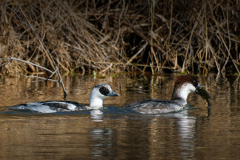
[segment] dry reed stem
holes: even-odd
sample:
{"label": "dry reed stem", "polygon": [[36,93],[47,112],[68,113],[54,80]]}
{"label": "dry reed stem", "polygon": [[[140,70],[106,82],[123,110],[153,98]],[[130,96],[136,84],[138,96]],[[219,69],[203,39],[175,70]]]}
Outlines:
{"label": "dry reed stem", "polygon": [[[162,68],[167,68],[173,71],[192,71],[197,68],[207,74],[210,70],[220,72],[226,70],[229,66],[233,65],[235,70],[239,73],[239,51],[238,47],[240,42],[239,23],[240,23],[239,10],[239,3],[233,0],[219,2],[206,0],[204,1],[177,1],[170,0],[164,1],[131,1],[121,0],[96,1],[74,0],[69,2],[61,0],[57,1],[38,1],[28,0],[10,1],[4,0],[2,2],[11,8],[20,16],[23,21],[31,26],[35,30],[46,45],[54,59],[58,59],[59,69],[68,72],[75,70],[79,70],[82,72],[94,70],[100,71],[106,71],[106,73],[117,72],[125,70],[130,71],[136,68],[142,71],[150,70],[154,73],[160,72]],[[54,68],[54,62],[48,54],[35,35],[31,33],[27,27],[20,23],[16,16],[12,16],[12,12],[4,7],[0,5],[0,48],[1,58],[5,58],[12,57],[35,63],[46,68]],[[17,62],[12,62],[11,66],[5,65],[1,68],[3,73],[20,71],[35,70],[31,66],[22,64]],[[111,68],[107,69],[111,63]]]}
{"label": "dry reed stem", "polygon": [[[57,66],[56,65],[56,64],[51,55],[46,45],[45,44],[33,28],[21,20],[21,19],[16,12],[15,12],[10,8],[6,5],[5,6],[2,2],[1,5],[3,5],[7,8],[11,10],[11,14],[14,13],[15,15],[21,23],[25,25],[26,27],[31,29],[34,33],[36,37],[38,37],[39,40],[46,50],[47,52],[48,57],[52,58],[50,59],[51,61],[54,65],[55,72],[59,75],[58,76],[59,80],[56,82],[60,82],[60,83],[62,86],[64,94],[64,98],[65,97],[67,96],[65,88],[63,83],[62,80],[60,73]],[[35,66],[46,70],[51,72],[51,71],[41,66],[39,66],[33,63],[24,61],[25,60],[21,60],[11,57],[10,56],[10,61],[13,60],[17,60],[23,62],[27,64],[30,64],[30,68],[32,68],[32,66]],[[39,78],[41,78],[40,76]],[[15,4],[15,1],[14,2]]]}

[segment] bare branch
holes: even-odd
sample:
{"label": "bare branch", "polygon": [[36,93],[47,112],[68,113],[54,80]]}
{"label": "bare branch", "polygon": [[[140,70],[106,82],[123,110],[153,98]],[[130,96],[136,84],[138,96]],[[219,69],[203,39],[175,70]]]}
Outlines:
{"label": "bare branch", "polygon": [[[16,12],[11,9],[11,8],[6,5],[2,3],[0,3],[0,4],[5,6],[7,8],[12,11],[22,24],[23,24],[27,27],[31,29],[41,42],[46,50],[53,63],[55,67],[55,69],[57,72],[59,78],[59,82],[61,83],[64,93],[65,97],[67,95],[64,85],[62,81],[62,79],[60,73],[56,64],[47,47],[43,41],[34,29],[29,25],[21,20],[21,19]],[[31,64],[36,66],[35,64],[31,63]],[[45,67],[39,67],[43,69]],[[49,71],[52,73],[51,71],[47,69]],[[19,62],[19,59],[15,59],[18,60]],[[27,63],[29,63],[28,61]],[[26,61],[25,62],[26,64]],[[45,69],[46,71],[46,68]]]}
{"label": "bare branch", "polygon": [[42,77],[36,76],[27,76],[23,74],[19,73],[15,73],[18,74],[27,78],[36,78],[48,81],[59,82],[59,81],[52,79]]}

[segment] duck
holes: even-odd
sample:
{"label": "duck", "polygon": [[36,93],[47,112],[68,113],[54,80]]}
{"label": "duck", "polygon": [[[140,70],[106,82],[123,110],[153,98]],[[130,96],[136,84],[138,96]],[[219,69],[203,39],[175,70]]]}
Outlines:
{"label": "duck", "polygon": [[108,97],[117,96],[119,96],[119,94],[113,91],[110,85],[108,84],[103,83],[95,86],[93,88],[91,92],[89,102],[90,102],[89,106],[85,106],[77,102],[71,101],[47,101],[35,102],[17,105],[10,107],[7,109],[13,110],[32,111],[43,113],[47,113],[64,112],[76,111],[91,110],[98,110],[102,108],[103,108],[103,100]]}
{"label": "duck", "polygon": [[198,81],[196,77],[190,74],[186,74],[188,75],[180,75],[175,77],[175,82],[171,100],[165,100],[153,99],[136,101],[136,102],[129,104],[123,107],[124,110],[128,110],[143,114],[157,114],[166,113],[177,112],[182,110],[186,108],[187,104],[187,98],[189,94],[194,92],[198,94],[205,93],[207,93],[207,99],[211,99],[207,91],[205,89],[204,91],[204,86],[198,83]]}

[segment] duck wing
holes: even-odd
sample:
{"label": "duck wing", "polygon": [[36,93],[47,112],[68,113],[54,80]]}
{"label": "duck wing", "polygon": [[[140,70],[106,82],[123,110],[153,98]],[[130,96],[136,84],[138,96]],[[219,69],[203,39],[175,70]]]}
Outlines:
{"label": "duck wing", "polygon": [[168,101],[153,99],[149,99],[151,100],[143,100],[132,103],[127,105],[122,108],[129,110],[130,110],[141,113],[146,114],[154,114],[165,113],[176,112],[181,110],[185,107],[184,106],[172,101]]}

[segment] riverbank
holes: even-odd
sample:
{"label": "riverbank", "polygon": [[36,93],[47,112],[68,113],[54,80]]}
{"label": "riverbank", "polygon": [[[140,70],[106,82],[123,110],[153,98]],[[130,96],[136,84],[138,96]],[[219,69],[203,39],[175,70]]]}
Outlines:
{"label": "riverbank", "polygon": [[[142,0],[137,2],[112,0],[103,2],[99,1],[79,1],[75,0],[68,2],[63,0],[55,1],[11,1],[3,0],[3,3],[10,7],[19,16],[22,21],[30,26],[40,37],[49,50],[54,59],[61,70],[67,73],[75,72],[90,73],[94,70],[101,74],[136,71],[144,72],[149,71],[153,74],[165,72],[183,72],[205,74],[209,72],[226,72],[230,71],[234,74],[239,74],[239,51],[238,47],[240,42],[239,25],[240,20],[238,6],[240,5],[238,1],[231,1],[217,3],[213,1],[197,1],[191,0],[186,4],[180,1],[174,2],[169,0],[162,2],[151,1],[151,3]],[[34,33],[21,22],[11,10],[7,9],[4,5],[0,5],[1,14],[0,15],[0,48],[1,56],[0,63],[3,64],[13,57],[52,69],[54,65],[44,46]],[[39,71],[35,66],[17,61],[13,61],[1,67],[2,73],[29,72],[34,72]]]}

